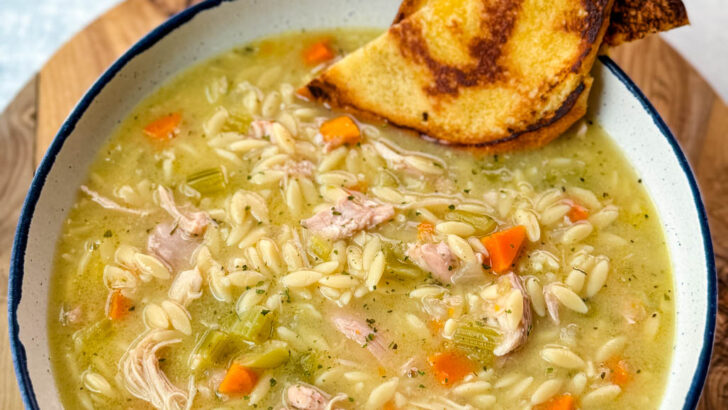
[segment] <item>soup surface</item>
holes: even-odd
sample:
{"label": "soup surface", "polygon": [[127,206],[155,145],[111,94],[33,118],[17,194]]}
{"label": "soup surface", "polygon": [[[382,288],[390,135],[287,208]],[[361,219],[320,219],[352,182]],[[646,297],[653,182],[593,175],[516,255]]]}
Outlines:
{"label": "soup surface", "polygon": [[334,58],[358,47],[378,34],[374,30],[292,33],[266,39],[223,54],[186,71],[154,93],[128,116],[98,155],[59,238],[49,315],[53,369],[66,408],[162,408],[367,409],[524,408],[551,409],[596,408],[658,408],[669,367],[674,317],[670,263],[659,220],[637,176],[598,125],[587,119],[550,145],[538,151],[486,156],[436,145],[387,125],[369,123],[307,103],[294,92]]}

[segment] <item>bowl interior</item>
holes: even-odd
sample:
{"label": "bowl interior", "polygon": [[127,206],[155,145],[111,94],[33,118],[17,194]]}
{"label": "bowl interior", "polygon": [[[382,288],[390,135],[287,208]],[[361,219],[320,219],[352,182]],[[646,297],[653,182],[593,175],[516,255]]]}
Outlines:
{"label": "bowl interior", "polygon": [[[231,1],[209,0],[174,17],[144,38],[111,67],[88,92],[62,127],[35,175],[19,224],[11,267],[9,299],[11,344],[21,390],[27,407],[60,408],[48,356],[46,321],[49,282],[56,242],[62,223],[93,158],[121,119],[150,92],[184,68],[235,46],[260,37],[288,30],[349,26],[360,27],[386,27],[394,16],[399,2],[388,0],[341,0],[333,2],[324,0],[247,0]],[[674,138],[648,103],[610,59],[602,59],[593,69],[596,79],[590,106],[595,117],[621,148],[642,179],[655,204],[664,227],[673,265],[677,304],[676,334],[670,376],[661,408],[692,407],[697,402],[707,369],[715,317],[715,282],[712,250],[705,214],[693,176]]]}

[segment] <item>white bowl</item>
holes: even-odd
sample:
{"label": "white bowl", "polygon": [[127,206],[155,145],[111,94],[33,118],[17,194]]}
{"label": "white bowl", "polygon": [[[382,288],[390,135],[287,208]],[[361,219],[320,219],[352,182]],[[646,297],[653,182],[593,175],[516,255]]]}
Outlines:
{"label": "white bowl", "polygon": [[[25,405],[29,408],[60,408],[59,397],[50,367],[46,321],[49,285],[56,243],[62,223],[92,160],[117,125],[145,96],[186,67],[253,39],[287,30],[351,26],[387,27],[395,14],[399,0],[246,0],[234,1],[208,0],[173,17],[138,42],[105,72],[82,99],[62,126],[35,174],[18,225],[11,263],[8,304],[10,341],[17,378]],[[661,409],[695,408],[704,383],[711,354],[716,314],[716,278],[712,245],[705,211],[694,176],[675,138],[643,94],[609,57],[601,57],[592,70],[596,79],[589,108],[598,121],[617,143],[641,178],[655,204],[664,228],[673,266],[677,317],[672,362]]]}

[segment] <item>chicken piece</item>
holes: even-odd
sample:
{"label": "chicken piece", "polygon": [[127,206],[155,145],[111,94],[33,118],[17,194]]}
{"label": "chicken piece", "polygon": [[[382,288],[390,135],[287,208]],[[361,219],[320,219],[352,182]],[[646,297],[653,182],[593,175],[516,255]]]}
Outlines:
{"label": "chicken piece", "polygon": [[168,296],[173,300],[186,307],[191,301],[201,297],[202,293],[201,290],[203,279],[199,270],[196,266],[194,269],[180,272],[173,281],[168,292]]}
{"label": "chicken piece", "polygon": [[143,334],[135,340],[119,362],[119,367],[122,374],[125,387],[134,396],[148,402],[157,409],[172,410],[181,410],[186,408],[191,395],[171,383],[159,366],[157,351],[169,345],[181,342],[181,333],[171,330],[153,329]]}
{"label": "chicken piece", "polygon": [[311,162],[307,160],[300,161],[289,161],[284,164],[282,168],[287,177],[311,177],[315,169],[315,165]]}
{"label": "chicken piece", "polygon": [[73,308],[67,311],[63,305],[59,315],[60,322],[65,326],[70,325],[74,325],[78,324],[82,321],[83,317],[83,311],[81,305],[78,305]]}
{"label": "chicken piece", "polygon": [[378,203],[357,192],[351,191],[348,197],[341,200],[331,209],[322,211],[307,219],[302,221],[302,225],[316,234],[328,239],[335,240],[350,237],[362,229],[369,229],[392,218],[394,214],[394,209],[391,205]]}
{"label": "chicken piece", "polygon": [[190,236],[198,236],[204,233],[211,220],[208,214],[200,211],[188,212],[181,211],[176,205],[173,198],[172,192],[168,189],[160,185],[158,188],[160,206],[174,218],[179,228],[186,234]]}
{"label": "chicken piece", "polygon": [[621,309],[622,315],[626,322],[631,325],[639,322],[643,320],[647,317],[647,311],[643,302],[637,298],[632,297],[628,297],[621,301]]}
{"label": "chicken piece", "polygon": [[346,338],[355,342],[360,346],[364,346],[383,366],[391,366],[391,355],[387,348],[387,343],[384,339],[383,335],[374,331],[365,321],[351,314],[342,312],[338,312],[331,316],[331,320],[338,331],[343,334]]}
{"label": "chicken piece", "polygon": [[[502,314],[498,319],[503,331],[503,339],[499,345],[493,351],[496,356],[503,356],[517,349],[525,344],[530,332],[532,324],[532,316],[530,299],[519,276],[514,273],[510,273],[503,276],[501,280],[509,280],[512,289],[521,293],[522,297],[522,314],[521,319],[515,328],[510,328],[506,322],[508,318]],[[512,313],[505,312],[507,315]]]}
{"label": "chicken piece", "polygon": [[559,302],[558,300],[552,291],[554,284],[550,283],[543,287],[543,291],[544,299],[547,309],[549,315],[552,320],[555,324],[560,324],[559,309]]}
{"label": "chicken piece", "polygon": [[201,242],[200,238],[190,237],[170,223],[165,222],[157,225],[149,236],[147,242],[147,248],[149,252],[157,256],[173,270],[178,271],[190,265],[192,256]]}
{"label": "chicken piece", "polygon": [[331,396],[316,387],[303,383],[299,383],[289,386],[285,395],[285,399],[288,405],[294,409],[303,410],[325,410],[328,408],[331,401]]}
{"label": "chicken piece", "polygon": [[407,252],[408,257],[422,269],[431,273],[437,279],[444,283],[452,283],[452,279],[455,272],[457,260],[448,245],[442,242],[436,244],[431,243],[411,245]]}
{"label": "chicken piece", "polygon": [[143,210],[139,210],[126,207],[118,204],[114,201],[101,195],[95,191],[91,190],[85,184],[80,186],[81,191],[88,195],[92,201],[107,209],[140,216],[145,216],[149,214],[149,211]]}

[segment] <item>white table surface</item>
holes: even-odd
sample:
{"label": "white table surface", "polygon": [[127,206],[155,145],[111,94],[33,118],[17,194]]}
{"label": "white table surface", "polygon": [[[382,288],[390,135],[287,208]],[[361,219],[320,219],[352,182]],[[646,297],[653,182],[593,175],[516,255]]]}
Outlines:
{"label": "white table surface", "polygon": [[[1,0],[0,5],[0,112],[27,81],[60,46],[74,34],[120,0]],[[684,0],[693,25],[674,30],[663,35],[687,60],[691,62],[721,96],[728,102],[728,0]]]}

